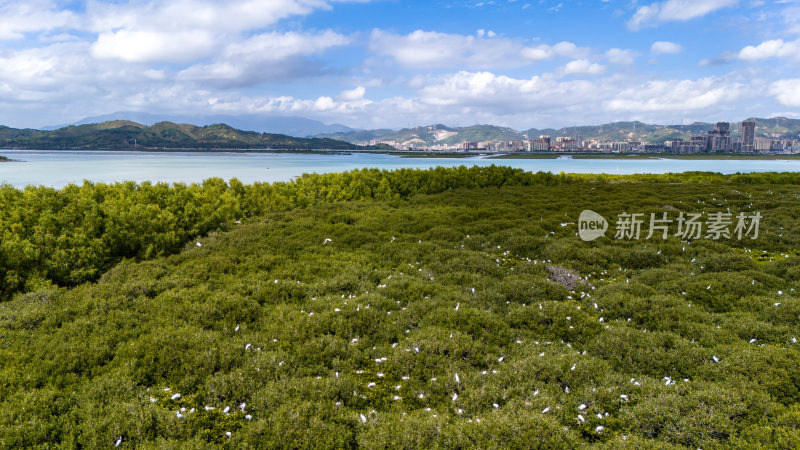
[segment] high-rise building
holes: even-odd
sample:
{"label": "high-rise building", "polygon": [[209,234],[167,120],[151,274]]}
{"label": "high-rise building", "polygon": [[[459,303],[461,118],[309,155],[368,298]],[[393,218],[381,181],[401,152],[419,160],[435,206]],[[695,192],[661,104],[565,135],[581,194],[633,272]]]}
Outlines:
{"label": "high-rise building", "polygon": [[742,151],[754,151],[755,129],[755,121],[744,121],[741,123],[742,133],[742,140],[741,138]]}
{"label": "high-rise building", "polygon": [[731,151],[730,124],[726,122],[718,122],[714,130],[710,131],[708,134],[709,144],[710,142],[709,149],[712,151]]}

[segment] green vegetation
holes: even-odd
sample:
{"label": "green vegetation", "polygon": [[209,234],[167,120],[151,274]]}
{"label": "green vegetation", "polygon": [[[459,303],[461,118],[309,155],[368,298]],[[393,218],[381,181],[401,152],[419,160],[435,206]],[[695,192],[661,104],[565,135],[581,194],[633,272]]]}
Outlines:
{"label": "green vegetation", "polygon": [[[72,186],[62,190],[2,188],[2,263],[5,268],[22,258],[13,286],[5,276],[6,301],[0,304],[0,447],[125,447],[477,448],[524,447],[572,448],[591,445],[603,448],[794,448],[800,445],[800,331],[800,225],[800,173],[724,175],[705,173],[623,176],[533,174],[500,167],[462,169],[375,171],[303,176],[294,182],[250,186],[213,180],[190,186],[117,184]],[[611,219],[621,212],[761,212],[764,218],[758,240],[658,240],[581,242],[574,223],[582,209],[592,209]]]}
{"label": "green vegetation", "polygon": [[192,125],[161,122],[150,127],[128,121],[112,121],[103,123],[67,127],[52,131],[24,130],[0,127],[0,147],[27,149],[102,149],[121,150],[166,148],[171,149],[233,149],[326,150],[391,149],[385,146],[371,147],[364,147],[337,140],[322,138],[296,138],[283,135],[243,131],[221,124],[199,127]]}

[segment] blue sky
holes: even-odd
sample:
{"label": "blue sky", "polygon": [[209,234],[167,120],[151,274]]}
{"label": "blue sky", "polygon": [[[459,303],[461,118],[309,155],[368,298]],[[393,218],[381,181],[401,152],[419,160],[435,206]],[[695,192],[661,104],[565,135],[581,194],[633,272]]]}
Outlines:
{"label": "blue sky", "polygon": [[635,120],[656,123],[689,123],[694,121],[739,120],[752,116],[800,116],[800,0],[440,0],[418,1],[382,0],[207,0],[115,1],[0,0],[0,124],[18,127],[41,127],[119,111],[225,114],[258,113],[304,117],[361,128],[396,127],[435,123],[458,125],[488,123],[523,129]]}

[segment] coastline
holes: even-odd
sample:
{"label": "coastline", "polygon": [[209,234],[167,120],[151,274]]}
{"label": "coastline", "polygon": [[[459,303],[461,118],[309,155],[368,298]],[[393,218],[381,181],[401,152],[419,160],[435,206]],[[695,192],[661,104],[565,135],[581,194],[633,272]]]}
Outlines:
{"label": "coastline", "polygon": [[[163,153],[242,153],[287,154],[348,155],[357,153],[393,155],[403,158],[433,159],[438,158],[454,159],[465,158],[482,158],[494,160],[557,159],[565,157],[570,159],[623,160],[660,160],[664,159],[681,160],[800,160],[800,154],[746,154],[734,153],[700,154],[646,153],[613,153],[577,152],[573,153],[565,152],[506,153],[468,152],[399,151],[356,149],[282,149],[178,148],[151,148],[117,149],[100,148],[94,149],[29,149],[7,148],[0,151],[27,152],[58,152],[62,151],[77,152],[117,152],[154,154]],[[0,156],[0,162],[20,162],[20,161]]]}

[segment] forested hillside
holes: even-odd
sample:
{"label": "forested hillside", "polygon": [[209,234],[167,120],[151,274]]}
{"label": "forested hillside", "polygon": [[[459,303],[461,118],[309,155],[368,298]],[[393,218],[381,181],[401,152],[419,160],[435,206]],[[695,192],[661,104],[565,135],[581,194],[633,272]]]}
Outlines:
{"label": "forested hillside", "polygon": [[[0,307],[0,447],[57,446],[99,448],[107,447],[410,448],[580,447],[591,444],[603,448],[793,448],[800,445],[800,303],[795,295],[800,286],[800,191],[798,174],[722,175],[699,173],[681,175],[614,177],[532,174],[501,167],[310,175],[291,183],[247,186],[212,179],[200,186],[133,185],[87,185],[60,190],[3,188],[3,265],[19,264],[4,277],[5,300]],[[590,243],[579,240],[575,222],[585,208],[611,219],[622,213],[760,213],[763,218],[758,239],[614,240],[613,234]]]}
{"label": "forested hillside", "polygon": [[65,127],[50,131],[11,128],[0,126],[0,148],[40,149],[71,149],[88,150],[107,149],[114,150],[157,149],[161,148],[174,149],[264,149],[287,150],[349,150],[364,149],[364,147],[337,140],[324,138],[299,138],[283,135],[238,130],[227,125],[218,124],[199,127],[187,124],[177,124],[170,122],[160,122],[148,127],[131,121],[110,121],[101,123]]}

